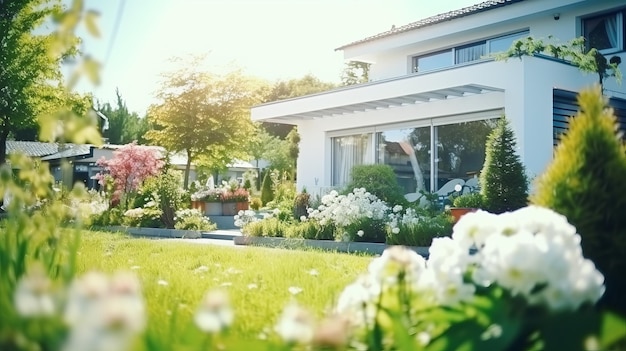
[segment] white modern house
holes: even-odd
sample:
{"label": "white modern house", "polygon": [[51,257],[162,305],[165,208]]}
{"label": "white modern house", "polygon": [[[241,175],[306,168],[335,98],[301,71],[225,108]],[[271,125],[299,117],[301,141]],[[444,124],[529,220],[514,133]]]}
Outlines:
{"label": "white modern house", "polygon": [[[421,190],[436,191],[452,179],[468,180],[476,176],[483,166],[485,139],[497,119],[505,115],[516,133],[519,154],[531,177],[540,174],[551,160],[558,134],[567,129],[567,117],[576,113],[575,93],[598,82],[598,75],[584,73],[571,64],[542,55],[510,59],[506,61],[494,60],[491,54],[508,49],[515,40],[527,37],[562,43],[584,35],[589,45],[598,49],[609,58],[617,54],[626,63],[626,2],[619,0],[493,0],[424,19],[341,46],[345,60],[371,63],[370,82],[297,98],[258,105],[251,109],[252,120],[296,124],[301,136],[297,178],[299,191],[304,187],[312,193],[347,184],[353,165],[378,163],[391,165],[407,194]],[[622,108],[623,122],[626,127],[626,87],[609,78],[605,83],[605,95],[615,98],[611,101]]]}

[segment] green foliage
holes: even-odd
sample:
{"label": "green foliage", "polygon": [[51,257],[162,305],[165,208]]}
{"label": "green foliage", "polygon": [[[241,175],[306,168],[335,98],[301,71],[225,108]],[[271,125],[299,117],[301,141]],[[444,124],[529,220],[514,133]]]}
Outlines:
{"label": "green foliage", "polygon": [[384,220],[373,219],[371,218],[362,218],[352,223],[345,227],[341,228],[335,230],[335,239],[341,241],[363,242],[384,243],[386,240],[386,224]]}
{"label": "green foliage", "polygon": [[91,217],[91,225],[95,227],[113,226],[117,226],[122,225],[123,219],[123,214],[122,210],[118,207],[114,207],[106,210]]}
{"label": "green foliage", "polygon": [[291,238],[303,239],[322,240],[335,240],[334,227],[330,225],[322,226],[318,223],[314,221],[305,221],[303,222],[296,222],[289,226],[284,237]]}
{"label": "green foliage", "polygon": [[198,210],[194,209],[185,209],[176,211],[176,215],[174,229],[185,230],[208,231],[212,231],[217,229],[217,225],[213,223]]}
{"label": "green foliage", "polygon": [[356,84],[367,83],[369,80],[370,63],[355,61],[350,61],[346,63],[342,72],[341,80],[343,86],[355,85]]}
{"label": "green foliage", "polygon": [[526,206],[528,194],[528,180],[525,173],[525,169],[519,157],[516,153],[516,142],[513,132],[505,118],[501,118],[496,127],[490,134],[487,140],[485,162],[480,176],[481,190],[483,197],[485,208],[494,213],[500,213],[508,211],[512,211],[520,208]]}
{"label": "green foliage", "polygon": [[205,166],[211,169],[221,169],[234,159],[247,157],[248,141],[254,129],[248,116],[250,106],[260,102],[259,82],[251,77],[244,76],[240,71],[233,71],[220,75],[201,71],[198,67],[202,66],[204,57],[195,57],[189,62],[184,62],[180,69],[163,74],[164,82],[157,93],[158,103],[150,108],[147,120],[156,128],[147,132],[146,139],[164,147],[169,151],[186,153],[187,159],[184,180],[184,188],[187,188],[191,163]]}
{"label": "green foliage", "polygon": [[[564,44],[545,43],[542,39],[527,38],[515,41],[508,50],[496,56],[497,59],[504,60],[513,57],[532,56],[545,53],[555,58],[565,60],[578,67],[580,71],[590,73],[597,73],[600,86],[603,87],[604,80],[610,77],[615,77],[618,83],[621,82],[621,72],[618,67],[622,59],[618,56],[613,56],[609,60],[595,48],[588,48],[584,37],[575,38]],[[550,35],[549,39],[553,39]]]}
{"label": "green foliage", "polygon": [[274,193],[272,181],[271,176],[271,172],[267,171],[269,172],[265,172],[265,175],[263,179],[261,190],[261,200],[263,204],[264,205],[265,205],[270,202],[274,199]]}
{"label": "green foliage", "polygon": [[308,210],[310,199],[310,194],[305,191],[297,194],[294,199],[293,211],[293,215],[295,219],[299,219],[303,216],[307,216],[308,214],[307,210]]}
{"label": "green foliage", "polygon": [[473,193],[469,193],[463,194],[457,197],[453,201],[453,207],[470,208],[479,208],[477,209],[483,208],[484,201],[481,193],[475,192]]}
{"label": "green foliage", "polygon": [[145,204],[151,202],[155,203],[155,207],[161,211],[160,218],[161,226],[168,228],[174,228],[175,221],[174,217],[177,210],[182,209],[187,202],[185,200],[185,193],[181,186],[182,180],[182,175],[179,170],[170,169],[158,175],[148,178],[138,192],[134,207],[144,207]]}
{"label": "green foliage", "polygon": [[249,205],[252,210],[258,211],[262,206],[262,202],[260,198],[258,197],[251,197],[250,204],[251,205]]}
{"label": "green foliage", "polygon": [[391,205],[403,205],[407,202],[403,194],[402,189],[399,185],[395,174],[393,170],[389,165],[375,164],[371,165],[360,165],[354,166],[351,173],[352,177],[351,182],[346,186],[345,191],[347,194],[356,188],[363,188],[380,199]]}
{"label": "green foliage", "polygon": [[605,281],[607,288],[604,299],[606,305],[626,314],[626,282],[623,277],[626,270],[626,219],[624,212],[626,205],[626,151],[623,142],[617,134],[616,119],[611,109],[607,109],[599,89],[581,91],[578,101],[581,109],[576,116],[570,119],[569,130],[561,139],[556,149],[554,158],[546,171],[537,180],[537,189],[531,198],[532,203],[550,208],[564,215],[576,228],[582,239],[582,246],[585,257],[591,259],[605,276]]}
{"label": "green foliage", "polygon": [[108,118],[108,129],[102,131],[102,136],[108,139],[108,143],[121,145],[130,143],[136,141],[140,144],[145,144],[144,135],[149,128],[146,118],[141,118],[134,112],[129,112],[125,102],[117,88],[116,91],[116,102],[115,107],[111,106],[108,102],[94,108]]}
{"label": "green foliage", "polygon": [[261,237],[285,237],[286,232],[288,232],[290,226],[289,223],[283,221],[276,217],[272,217],[260,221],[252,222],[248,224],[242,228],[242,233],[248,236]]}
{"label": "green foliage", "polygon": [[415,223],[409,224],[400,224],[398,233],[394,233],[390,230],[387,230],[386,244],[391,245],[422,246],[430,246],[432,242],[432,239],[439,237],[448,237],[452,234],[453,222],[452,217],[445,213],[440,213],[433,217],[423,217]]}
{"label": "green foliage", "polygon": [[[14,0],[2,2],[0,10],[0,82],[0,165],[6,162],[6,141],[9,136],[28,129],[36,129],[38,120],[47,122],[40,129],[40,137],[53,141],[59,138],[63,140],[88,140],[95,143],[99,143],[93,121],[88,117],[80,118],[89,107],[88,99],[65,90],[60,67],[63,60],[76,57],[78,39],[71,31],[80,20],[80,11],[69,10],[63,13],[58,2],[52,2],[41,0]],[[52,15],[56,18],[63,16],[69,20],[58,30],[51,33],[41,28]],[[54,128],[54,136],[49,132]]]}

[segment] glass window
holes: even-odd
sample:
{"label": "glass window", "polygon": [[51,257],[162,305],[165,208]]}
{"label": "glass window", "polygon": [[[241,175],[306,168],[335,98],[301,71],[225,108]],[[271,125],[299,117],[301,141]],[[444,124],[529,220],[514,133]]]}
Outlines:
{"label": "glass window", "polygon": [[377,163],[389,165],[393,168],[399,183],[406,193],[413,193],[421,190],[430,191],[430,144],[431,146],[430,126],[424,127],[393,130],[377,133]]}
{"label": "glass window", "polygon": [[454,62],[453,61],[452,50],[448,50],[424,56],[415,57],[414,62],[414,72],[423,72],[452,66]]}
{"label": "glass window", "polygon": [[587,41],[588,48],[595,48],[599,50],[620,50],[622,47],[622,36],[623,34],[622,13],[612,13],[608,14],[589,18],[583,20],[583,34]]}
{"label": "glass window", "polygon": [[459,47],[455,49],[455,63],[458,64],[474,61],[481,59],[486,53],[486,42],[482,42],[474,43],[470,45]]}
{"label": "glass window", "polygon": [[512,45],[516,41],[528,37],[529,33],[527,30],[523,32],[517,33],[509,35],[491,39],[488,41],[489,49],[489,53],[497,53],[507,51]]}
{"label": "glass window", "polygon": [[371,163],[373,159],[372,146],[372,134],[359,134],[332,138],[332,160],[333,158],[332,178],[333,186],[342,186],[347,184],[351,179],[351,174],[352,168],[356,165]]}
{"label": "glass window", "polygon": [[433,175],[435,181],[435,185],[437,190],[451,180],[456,179],[460,179],[467,180],[478,175],[483,166],[485,155],[485,146],[488,134],[495,128],[497,119],[489,119],[437,126],[435,128],[435,142],[436,148],[434,158],[435,165]]}

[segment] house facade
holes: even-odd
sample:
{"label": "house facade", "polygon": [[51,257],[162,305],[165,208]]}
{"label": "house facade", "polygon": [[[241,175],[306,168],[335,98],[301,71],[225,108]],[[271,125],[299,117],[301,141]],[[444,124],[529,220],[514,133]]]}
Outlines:
{"label": "house facade", "polygon": [[[619,0],[492,0],[411,23],[340,47],[346,60],[370,63],[370,82],[297,98],[258,105],[251,109],[252,120],[296,124],[301,137],[297,171],[298,189],[322,193],[331,188],[340,187],[349,181],[351,168],[358,164],[388,164],[393,168],[406,195],[422,190],[435,192],[451,180],[476,178],[483,165],[486,138],[498,118],[507,117],[517,139],[518,152],[531,177],[541,174],[552,158],[554,142],[566,127],[555,115],[564,113],[555,102],[598,82],[598,75],[584,73],[571,64],[542,55],[495,61],[493,54],[507,50],[515,40],[531,37],[560,44],[584,35],[590,44],[608,57],[617,55],[626,63],[626,4]],[[604,81],[604,93],[617,101],[626,98],[626,89],[613,78]],[[568,106],[575,106],[575,98],[569,97]]]}

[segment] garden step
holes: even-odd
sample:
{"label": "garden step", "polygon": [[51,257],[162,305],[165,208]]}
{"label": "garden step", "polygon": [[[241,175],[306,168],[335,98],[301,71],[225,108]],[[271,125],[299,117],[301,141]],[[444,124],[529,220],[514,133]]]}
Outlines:
{"label": "garden step", "polygon": [[234,229],[238,229],[239,228],[234,225],[234,220],[233,216],[209,216],[210,221],[216,224],[217,225],[217,229],[224,230]]}
{"label": "garden step", "polygon": [[214,230],[216,231],[206,232],[202,232],[201,234],[201,238],[212,239],[228,240],[232,240],[243,235],[242,234],[239,230]]}

